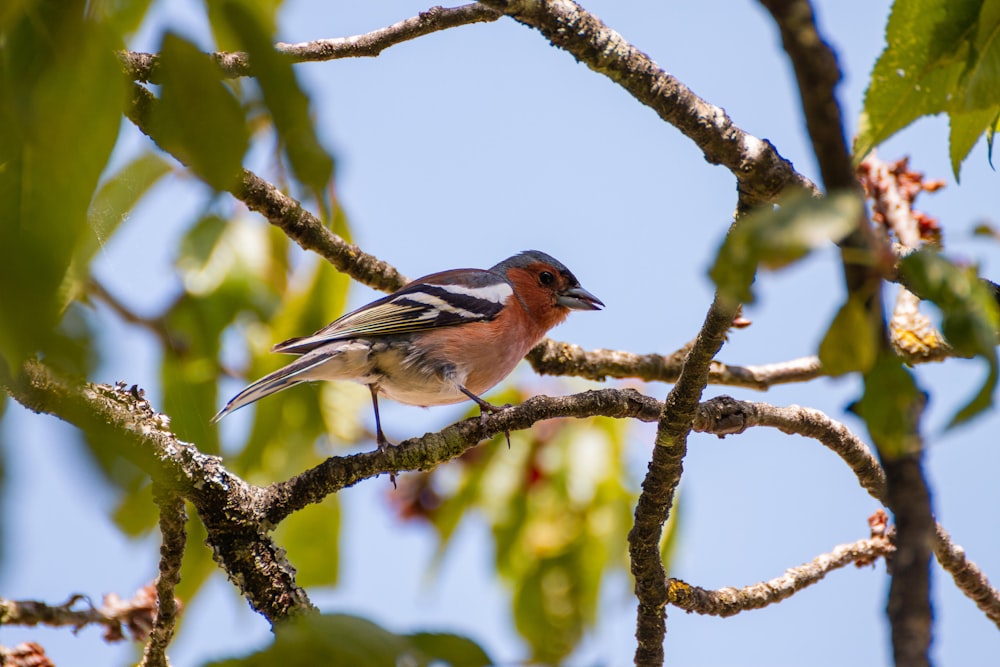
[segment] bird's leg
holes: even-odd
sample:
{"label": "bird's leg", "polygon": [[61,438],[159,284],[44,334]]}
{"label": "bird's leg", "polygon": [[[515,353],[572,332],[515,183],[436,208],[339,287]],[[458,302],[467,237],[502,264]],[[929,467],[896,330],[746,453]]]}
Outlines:
{"label": "bird's leg", "polygon": [[[379,390],[379,384],[368,384],[371,393],[376,425],[376,439],[378,450],[384,453],[391,444],[385,436],[382,430],[380,422],[380,417],[377,397]],[[396,489],[396,476],[394,472],[390,472],[390,480]]]}
{"label": "bird's leg", "polygon": [[[498,406],[491,403],[480,397],[461,385],[457,385],[458,389],[476,403],[480,407],[481,411],[480,419],[483,421],[488,413],[498,413],[510,407],[510,403],[502,406]],[[505,429],[504,433],[509,449],[510,447],[510,435],[509,430]]]}

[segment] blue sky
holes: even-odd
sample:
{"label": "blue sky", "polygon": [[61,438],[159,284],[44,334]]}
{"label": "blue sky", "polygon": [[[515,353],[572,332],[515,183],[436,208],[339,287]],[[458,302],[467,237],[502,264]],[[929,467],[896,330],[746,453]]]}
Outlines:
{"label": "blue sky", "polygon": [[[732,174],[706,163],[697,147],[622,90],[512,20],[443,32],[386,50],[381,57],[297,66],[300,79],[310,92],[321,137],[337,158],[338,190],[358,245],[412,276],[457,266],[488,266],[520,249],[537,248],[560,258],[607,307],[602,313],[574,315],[552,335],[591,348],[670,353],[696,334],[713,293],[706,273],[736,205]],[[705,587],[741,586],[770,578],[840,544],[867,536],[866,518],[876,507],[840,460],[811,440],[758,430],[736,438],[692,437],[681,491],[682,532],[671,574]],[[155,573],[156,544],[124,542],[105,517],[114,499],[80,469],[87,465],[69,426],[10,406],[0,432],[8,466],[3,500],[7,516],[0,584],[4,597],[61,601],[73,592],[129,594]],[[482,524],[466,521],[435,579],[426,576],[435,545],[428,530],[394,520],[385,502],[389,482],[378,478],[345,492],[340,587],[310,594],[324,610],[362,614],[392,630],[444,629],[473,636],[503,665],[526,656],[509,619],[507,593],[491,579],[491,536]],[[705,99],[724,108],[740,128],[769,141],[803,173],[817,179],[791,73],[772,22],[756,2],[626,3],[605,0],[584,5]],[[677,665],[890,664],[884,607],[888,581],[881,563],[873,569],[846,569],[780,605],[728,619],[703,618],[668,609],[667,657]],[[1000,500],[995,412],[947,433],[943,425],[982,380],[982,366],[957,360],[917,369],[918,379],[932,394],[926,422],[927,467],[939,519],[984,571],[1000,578],[1000,534],[991,513]],[[753,326],[733,333],[719,358],[731,363],[762,364],[812,354],[843,297],[837,255],[831,250],[757,282],[758,302],[746,309]],[[878,150],[886,160],[910,155],[912,167],[949,182],[945,191],[920,199],[917,206],[941,217],[949,256],[982,265],[986,276],[1000,277],[997,244],[970,235],[975,223],[996,218],[996,174],[987,163],[984,141],[973,151],[956,185],[948,163],[946,120],[923,120]],[[154,313],[178,290],[171,253],[187,219],[205,203],[178,179],[167,179],[103,250],[95,273],[114,282],[117,294],[141,312]],[[220,577],[191,608],[170,657],[180,667],[266,643],[269,629]],[[846,79],[838,90],[853,134],[869,69],[881,49],[889,3],[884,0],[817,1],[821,26],[840,56]],[[1000,653],[1000,633],[935,565],[933,580],[936,621],[933,657],[941,664],[985,664]],[[355,3],[287,0],[281,15],[280,40],[293,42],[365,32],[414,15],[430,6],[409,2]],[[630,664],[636,607],[625,575],[608,581],[597,626],[569,665]],[[105,363],[93,379],[156,386],[158,360],[149,339],[109,317],[104,339]],[[857,381],[824,379],[766,393],[710,386],[706,394],[816,407],[864,434],[843,408],[858,394]],[[4,630],[0,644],[31,638],[43,643],[58,664],[126,664],[130,649],[103,646],[98,632]],[[206,40],[195,2],[159,2],[156,23]],[[385,403],[384,421],[435,430],[459,414],[449,408],[427,411]],[[628,450],[636,480],[644,471],[653,431],[637,426]],[[555,392],[575,391],[587,383],[538,383],[524,365],[515,377]],[[127,128],[119,160],[143,141]],[[376,294],[359,286],[350,297],[358,305]],[[137,48],[157,48],[148,29],[137,38]],[[268,155],[253,154],[248,166],[266,171]],[[642,390],[661,399],[670,387],[651,383]],[[392,584],[379,582],[387,570],[395,573]]]}

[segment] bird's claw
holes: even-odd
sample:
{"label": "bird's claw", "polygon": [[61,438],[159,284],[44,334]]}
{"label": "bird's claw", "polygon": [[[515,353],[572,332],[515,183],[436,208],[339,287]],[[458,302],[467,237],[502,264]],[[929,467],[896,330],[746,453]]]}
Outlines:
{"label": "bird's claw", "polygon": [[[501,406],[494,405],[484,401],[480,406],[481,408],[480,417],[480,421],[483,426],[490,415],[499,413],[509,408],[513,407],[512,404],[508,403]],[[509,449],[511,448],[510,435],[510,431],[506,428],[503,432]]]}
{"label": "bird's claw", "polygon": [[[377,450],[378,452],[383,454],[387,452],[390,447],[395,447],[395,444],[390,441],[380,432],[376,436]],[[395,471],[390,471],[389,474],[390,480],[394,488],[397,489],[396,476]]]}

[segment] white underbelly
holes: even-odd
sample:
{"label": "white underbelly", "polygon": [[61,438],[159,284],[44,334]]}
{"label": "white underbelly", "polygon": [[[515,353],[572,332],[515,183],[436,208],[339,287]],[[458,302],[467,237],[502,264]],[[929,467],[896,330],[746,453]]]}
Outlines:
{"label": "white underbelly", "polygon": [[383,343],[357,339],[343,342],[332,349],[329,345],[321,352],[329,357],[327,361],[302,374],[301,379],[310,381],[327,380],[352,381],[367,385],[379,385],[380,394],[401,403],[420,406],[447,405],[469,400],[457,387],[465,380],[461,377],[445,379],[435,369],[415,364],[405,349],[393,349]]}

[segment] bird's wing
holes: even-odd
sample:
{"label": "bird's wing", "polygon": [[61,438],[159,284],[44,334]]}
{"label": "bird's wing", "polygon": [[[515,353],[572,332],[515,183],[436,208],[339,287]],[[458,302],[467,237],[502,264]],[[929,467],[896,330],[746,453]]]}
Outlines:
{"label": "bird's wing", "polygon": [[345,315],[310,336],[290,339],[274,346],[273,352],[303,353],[332,341],[360,337],[374,337],[404,334],[474,322],[491,320],[498,315],[513,292],[513,286],[499,275],[488,271],[463,269],[431,275],[413,282],[392,294]]}

